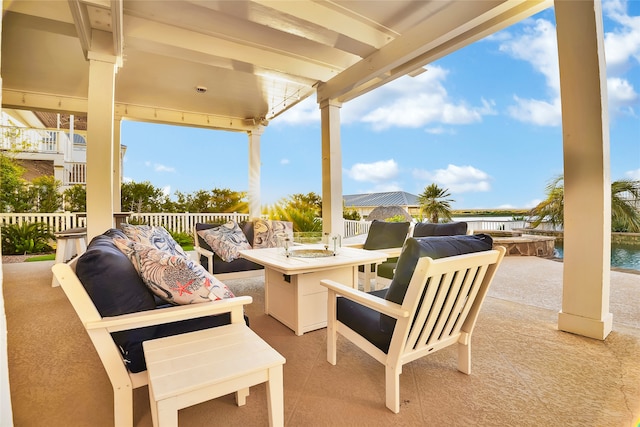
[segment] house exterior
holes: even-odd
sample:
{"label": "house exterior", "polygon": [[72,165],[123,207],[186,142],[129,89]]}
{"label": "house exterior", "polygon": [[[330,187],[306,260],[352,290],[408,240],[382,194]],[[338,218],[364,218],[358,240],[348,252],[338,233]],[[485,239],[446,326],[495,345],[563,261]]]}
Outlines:
{"label": "house exterior", "polygon": [[[81,116],[77,118],[72,114],[51,113],[47,112],[7,109],[3,109],[0,121],[0,152],[11,155],[26,170],[23,176],[28,182],[39,176],[52,176],[61,183],[60,193],[74,185],[81,185],[86,186],[87,166],[87,160],[86,117]],[[127,147],[121,144],[120,151],[120,162],[122,163]]]}
{"label": "house exterior", "polygon": [[413,194],[402,191],[395,191],[391,192],[371,193],[348,195],[343,195],[344,205],[346,209],[357,211],[364,220],[375,208],[381,206],[401,206],[410,216],[417,217],[420,215],[420,205],[418,201],[418,196]]}

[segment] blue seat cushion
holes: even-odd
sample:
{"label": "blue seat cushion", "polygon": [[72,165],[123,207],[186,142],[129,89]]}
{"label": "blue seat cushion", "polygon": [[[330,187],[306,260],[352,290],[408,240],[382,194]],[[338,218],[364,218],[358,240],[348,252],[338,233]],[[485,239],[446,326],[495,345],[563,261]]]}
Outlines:
{"label": "blue seat cushion", "polygon": [[[382,351],[387,354],[391,340],[392,333],[383,330],[380,326],[380,313],[370,308],[343,297],[338,297],[337,302],[337,319],[344,324],[362,336]],[[382,290],[372,291],[370,294],[383,298],[386,292],[386,288]]]}

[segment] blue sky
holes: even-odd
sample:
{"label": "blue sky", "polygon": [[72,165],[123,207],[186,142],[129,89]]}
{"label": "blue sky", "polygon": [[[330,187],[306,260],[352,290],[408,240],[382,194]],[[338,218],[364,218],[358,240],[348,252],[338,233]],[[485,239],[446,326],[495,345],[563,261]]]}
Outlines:
{"label": "blue sky", "polygon": [[[418,195],[432,182],[450,191],[454,209],[511,208],[531,208],[545,197],[545,186],[563,170],[562,138],[557,50],[554,11],[549,9],[427,66],[428,71],[414,78],[406,77],[343,105],[341,112],[341,140],[343,152],[343,195],[400,190]],[[176,190],[185,193],[216,188],[248,191],[248,139],[247,134],[124,121],[120,140],[127,148],[124,165],[125,180],[147,181],[173,195]],[[603,1],[610,123],[611,179],[640,179],[640,1]],[[293,194],[314,192],[321,195],[321,147],[320,114],[314,95],[270,123],[261,137],[261,196],[263,205],[275,203]]]}

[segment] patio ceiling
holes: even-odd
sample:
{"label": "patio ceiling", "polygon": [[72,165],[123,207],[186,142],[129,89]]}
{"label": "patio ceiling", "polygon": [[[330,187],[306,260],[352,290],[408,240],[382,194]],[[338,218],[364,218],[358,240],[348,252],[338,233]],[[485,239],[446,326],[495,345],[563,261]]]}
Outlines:
{"label": "patio ceiling", "polygon": [[247,130],[273,119],[302,100],[317,93],[318,101],[330,99],[345,102],[406,74],[415,75],[422,72],[427,64],[453,51],[551,6],[551,0],[417,1],[264,1],[223,1],[185,0],[181,1],[77,0],[3,1],[2,67],[3,107],[86,114],[89,79],[88,51],[98,51],[111,56],[121,65],[116,76],[115,101],[116,115],[132,119],[234,130]]}

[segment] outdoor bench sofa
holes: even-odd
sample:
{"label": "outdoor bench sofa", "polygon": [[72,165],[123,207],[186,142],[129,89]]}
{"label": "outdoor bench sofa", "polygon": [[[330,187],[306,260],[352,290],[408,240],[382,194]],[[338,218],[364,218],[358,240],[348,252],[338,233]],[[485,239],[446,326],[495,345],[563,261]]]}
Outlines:
{"label": "outdoor bench sofa", "polygon": [[[234,323],[249,322],[242,308],[253,301],[249,296],[236,297],[231,294],[218,300],[202,299],[200,303],[178,305],[167,302],[168,294],[163,300],[150,290],[131,260],[115,243],[130,240],[120,229],[111,229],[91,240],[85,253],[67,263],[60,263],[53,266],[53,272],[79,317],[99,356],[114,390],[114,406],[115,426],[133,425],[133,389],[146,385],[148,380],[142,342],[150,340]],[[169,261],[178,268],[197,266],[195,270],[202,268],[193,261],[185,259],[177,263]],[[166,241],[155,239],[156,246],[162,246]],[[187,294],[195,289],[181,288]],[[163,267],[157,264],[156,271]]]}
{"label": "outdoor bench sofa", "polygon": [[287,237],[293,241],[293,223],[286,221],[256,219],[237,224],[232,220],[225,224],[205,223],[196,223],[194,227],[194,248],[198,262],[210,273],[221,279],[231,279],[264,275],[264,266],[240,257],[237,250],[277,247],[279,237]]}

